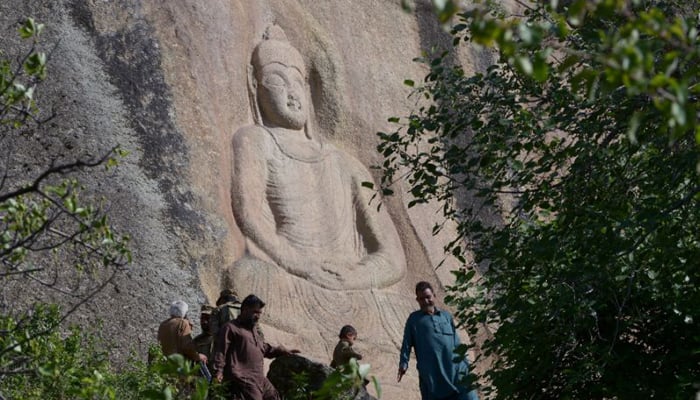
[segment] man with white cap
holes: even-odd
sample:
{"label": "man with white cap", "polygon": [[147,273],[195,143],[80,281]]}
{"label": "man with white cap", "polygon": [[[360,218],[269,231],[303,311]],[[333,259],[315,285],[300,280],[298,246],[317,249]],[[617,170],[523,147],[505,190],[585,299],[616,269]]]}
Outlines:
{"label": "man with white cap", "polygon": [[195,362],[207,362],[207,358],[204,354],[198,353],[191,335],[192,331],[192,325],[190,321],[186,319],[188,309],[188,305],[183,301],[179,300],[172,303],[169,308],[170,318],[162,322],[159,327],[157,336],[160,343],[163,354],[166,356],[176,353],[183,355],[186,358]]}

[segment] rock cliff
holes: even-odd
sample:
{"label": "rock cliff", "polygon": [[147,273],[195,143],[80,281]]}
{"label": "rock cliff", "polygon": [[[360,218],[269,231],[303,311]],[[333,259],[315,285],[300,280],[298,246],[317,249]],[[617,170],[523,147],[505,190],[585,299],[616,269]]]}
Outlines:
{"label": "rock cliff", "polygon": [[[155,341],[155,331],[171,300],[184,299],[194,311],[199,304],[213,303],[222,287],[232,286],[245,296],[249,282],[236,282],[230,271],[250,253],[241,222],[235,219],[232,203],[238,194],[231,188],[234,169],[233,136],[240,128],[256,124],[250,76],[251,55],[269,25],[280,25],[306,65],[305,84],[310,92],[310,123],[320,140],[362,165],[374,182],[380,179],[369,167],[380,163],[375,132],[393,129],[387,118],[406,115],[414,104],[403,79],[420,80],[425,72],[412,58],[448,45],[427,4],[420,0],[412,13],[403,12],[400,1],[354,0],[238,0],[176,1],[154,0],[7,0],[0,2],[0,49],[10,54],[20,46],[14,32],[21,17],[30,16],[45,24],[44,46],[50,50],[48,82],[41,88],[40,106],[55,107],[58,116],[48,133],[62,144],[49,147],[56,157],[97,153],[118,145],[131,153],[114,172],[83,176],[88,192],[104,197],[116,228],[132,234],[133,265],[74,318],[83,324],[103,319],[105,335],[116,341],[118,357],[125,358],[130,348],[144,354],[147,346]],[[386,399],[417,399],[417,374],[414,369],[399,386],[395,382],[402,325],[409,311],[415,308],[413,285],[420,280],[449,283],[449,264],[436,271],[434,267],[442,258],[442,242],[430,234],[438,207],[426,206],[408,209],[401,189],[383,205],[403,256],[400,273],[383,293],[367,286],[367,292],[316,290],[311,286],[301,291],[314,299],[300,299],[301,306],[274,302],[275,287],[292,286],[295,279],[267,282],[273,287],[266,299],[273,315],[306,321],[299,313],[316,314],[318,324],[301,328],[270,320],[265,325],[267,339],[306,347],[306,357],[327,363],[342,322],[358,325],[360,337],[357,345],[383,384]],[[483,54],[459,54],[466,68],[476,68]],[[361,238],[371,253],[371,239]]]}

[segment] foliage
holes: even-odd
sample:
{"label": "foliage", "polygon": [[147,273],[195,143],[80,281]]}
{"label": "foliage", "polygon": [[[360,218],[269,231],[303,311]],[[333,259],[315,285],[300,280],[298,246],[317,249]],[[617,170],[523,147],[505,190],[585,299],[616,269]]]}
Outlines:
{"label": "foliage", "polygon": [[310,385],[310,377],[308,372],[304,371],[298,373],[292,373],[292,384],[293,388],[290,392],[286,394],[285,399],[288,400],[308,400],[312,398],[312,393],[313,391]]}
{"label": "foliage", "polygon": [[76,327],[71,328],[65,337],[55,329],[61,318],[58,306],[38,305],[21,321],[5,315],[0,315],[0,349],[10,349],[13,355],[0,358],[0,369],[7,371],[0,382],[0,392],[10,399],[115,399],[114,388],[107,383],[108,363],[106,350],[100,348],[95,338],[83,336],[80,329]]}
{"label": "foliage", "polygon": [[[117,164],[115,156],[126,156],[125,152],[116,148],[95,159],[61,162],[55,159],[32,167],[28,177],[17,166],[22,163],[21,154],[12,152],[6,146],[0,173],[0,276],[1,285],[14,284],[21,289],[32,283],[64,297],[67,310],[52,304],[37,303],[28,305],[3,303],[0,315],[0,398],[35,399],[183,399],[202,400],[208,396],[213,400],[221,398],[200,375],[198,367],[194,367],[180,355],[165,357],[156,350],[152,363],[147,364],[134,358],[123,371],[116,371],[110,363],[106,343],[95,335],[101,327],[64,327],[66,318],[106,286],[131,260],[127,237],[116,234],[109,223],[105,211],[81,198],[82,186],[71,174],[102,165],[109,168]],[[31,41],[31,46],[15,65],[10,58],[0,58],[0,141],[9,145],[25,139],[27,143],[40,143],[41,127],[56,115],[42,115],[36,100],[38,89],[47,72],[47,57],[38,47],[43,26],[28,18],[19,29],[19,37]]]}
{"label": "foliage", "polygon": [[277,388],[285,400],[350,400],[367,396],[366,386],[371,380],[378,398],[381,398],[381,388],[375,376],[369,377],[370,364],[359,364],[356,359],[351,358],[348,363],[328,373],[326,367],[322,371],[314,373],[307,370],[297,369],[298,372],[291,371],[291,384],[282,386]]}
{"label": "foliage", "polygon": [[[19,357],[3,358],[1,368],[13,371],[6,374],[0,382],[0,393],[8,399],[33,399],[140,400],[180,399],[203,400],[208,395],[211,400],[221,399],[216,390],[210,391],[208,383],[199,373],[199,367],[194,367],[179,354],[164,357],[156,345],[150,350],[152,362],[147,364],[136,357],[129,361],[128,367],[116,372],[109,361],[108,347],[103,341],[77,327],[70,327],[67,334],[62,334],[55,327],[62,318],[60,310],[56,305],[37,305],[27,319],[19,321],[7,316],[0,316],[0,348],[11,348]],[[7,362],[23,367],[18,369]]]}
{"label": "foliage", "polygon": [[[29,166],[29,177],[23,174],[26,170],[17,169],[23,163],[20,152],[9,151],[14,140],[27,139],[35,141],[35,147],[39,147],[38,129],[55,115],[45,117],[41,113],[35,100],[38,86],[46,75],[46,55],[37,48],[39,36],[44,26],[29,18],[19,29],[21,37],[32,41],[32,45],[14,68],[10,59],[0,59],[0,140],[6,144],[0,178],[0,279],[12,279],[16,277],[40,283],[59,292],[70,292],[74,298],[79,287],[63,287],[54,279],[56,260],[61,259],[63,264],[73,265],[78,273],[78,278],[94,279],[94,273],[99,270],[118,271],[132,259],[127,247],[128,237],[115,234],[109,224],[105,212],[98,207],[84,202],[81,198],[82,185],[69,174],[99,165],[112,166],[117,162],[111,155],[125,156],[125,151],[116,148],[95,159],[58,163],[54,160],[48,160],[47,165]],[[77,279],[74,284],[84,284],[85,280]],[[92,290],[96,286],[82,285]],[[60,175],[68,178],[56,179]]]}
{"label": "foliage", "polygon": [[[150,365],[145,368],[142,363],[134,372],[122,371],[118,376],[123,383],[116,385],[124,391],[119,398],[124,399],[130,398],[137,399],[160,400],[180,399],[203,400],[207,398],[214,400],[219,399],[218,392],[209,392],[210,386],[208,381],[200,373],[200,366],[194,364],[179,354],[175,354],[165,357],[158,346],[152,346],[149,352]],[[125,385],[124,381],[131,381]]]}
{"label": "foliage", "polygon": [[[66,161],[38,157],[32,160],[28,154],[46,154],[41,148],[46,132],[45,125],[57,115],[42,113],[37,102],[38,89],[47,73],[47,55],[39,49],[39,39],[44,27],[29,17],[19,28],[19,36],[30,46],[17,60],[0,53],[0,141],[3,154],[0,164],[0,284],[4,293],[0,306],[0,393],[15,398],[65,398],[114,399],[115,389],[107,384],[108,364],[106,352],[98,350],[94,336],[84,335],[78,327],[67,328],[64,323],[67,317],[106,286],[131,260],[127,237],[114,232],[103,209],[82,198],[82,186],[73,174],[101,165],[110,167],[116,164],[115,156],[125,156],[125,151],[115,148],[95,158]],[[55,305],[23,303],[16,293],[39,289],[43,300],[62,297],[67,307],[61,309]]]}
{"label": "foliage", "polygon": [[[360,392],[363,387],[369,381],[368,376],[370,369],[370,364],[359,364],[355,358],[351,358],[349,362],[334,370],[323,383],[322,387],[315,391],[311,398],[321,400],[354,399]],[[371,376],[371,380],[378,398],[381,398],[381,387],[375,376]]]}
{"label": "foliage", "polygon": [[403,177],[413,198],[410,204],[440,201],[445,219],[456,222],[457,234],[445,249],[465,264],[470,252],[477,262],[458,271],[448,300],[460,309],[456,316],[474,335],[486,324],[497,329],[481,346],[482,355],[496,357],[485,377],[483,392],[499,399],[524,398],[690,398],[700,378],[700,206],[700,126],[697,122],[700,67],[697,18],[700,7],[697,1],[572,1],[517,2],[524,13],[515,18],[488,4],[477,4],[456,14],[459,20],[450,30],[455,47],[476,45],[489,48],[496,60],[485,70],[472,74],[453,64],[450,49],[438,57],[418,59],[430,69],[423,83],[414,88],[422,103],[394,132],[381,133],[379,151],[385,156],[383,190],[391,194],[393,183]]}

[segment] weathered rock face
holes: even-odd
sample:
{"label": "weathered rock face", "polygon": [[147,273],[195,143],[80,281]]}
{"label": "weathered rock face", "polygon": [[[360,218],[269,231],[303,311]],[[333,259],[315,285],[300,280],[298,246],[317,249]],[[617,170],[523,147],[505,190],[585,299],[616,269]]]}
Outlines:
{"label": "weathered rock face", "polygon": [[[399,1],[223,0],[194,1],[132,0],[117,1],[5,0],[0,3],[0,48],[10,53],[17,45],[14,22],[29,15],[48,25],[43,37],[48,48],[55,46],[49,61],[49,81],[43,88],[43,105],[58,105],[58,122],[50,133],[59,137],[74,137],[75,152],[104,150],[118,144],[131,153],[111,176],[85,176],[87,190],[106,197],[115,226],[132,234],[134,262],[130,270],[83,308],[78,321],[106,320],[105,333],[117,343],[123,358],[131,347],[142,353],[147,345],[155,342],[155,331],[171,300],[184,299],[194,310],[201,303],[213,303],[220,289],[231,286],[243,295],[254,291],[268,302],[264,327],[268,340],[299,348],[309,358],[328,363],[340,326],[351,323],[360,331],[357,346],[384,386],[385,398],[418,399],[417,374],[413,368],[399,386],[395,381],[403,322],[414,305],[413,285],[420,280],[447,283],[450,265],[436,271],[432,268],[442,259],[442,242],[430,235],[437,207],[407,208],[400,189],[380,209],[361,203],[371,196],[359,183],[378,179],[367,167],[382,162],[375,150],[377,131],[393,129],[386,118],[407,114],[413,104],[403,79],[420,79],[425,73],[412,59],[425,51],[446,45],[445,37],[422,0],[412,14],[402,11]],[[267,28],[274,23],[283,29],[305,70],[298,82],[305,91],[306,119],[299,145],[283,133],[265,129],[281,125],[258,119],[261,71],[252,70],[252,55]],[[236,142],[247,132],[266,141],[251,148],[278,154],[258,162],[241,163],[246,154]],[[250,193],[258,193],[266,208],[250,213]],[[467,68],[478,63],[478,54],[462,54]],[[311,165],[304,156],[319,156],[326,164]],[[268,172],[253,184],[248,178]],[[306,164],[306,169],[292,169],[294,163]],[[67,150],[54,148],[57,156]],[[290,246],[278,245],[283,238]]]}

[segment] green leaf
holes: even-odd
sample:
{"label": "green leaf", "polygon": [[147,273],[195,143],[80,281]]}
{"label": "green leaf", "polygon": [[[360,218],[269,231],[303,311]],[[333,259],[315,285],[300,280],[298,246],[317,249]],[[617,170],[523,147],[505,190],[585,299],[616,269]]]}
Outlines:
{"label": "green leaf", "polygon": [[629,127],[627,131],[627,136],[631,143],[636,145],[638,144],[637,133],[640,125],[641,115],[639,112],[635,112],[630,119],[629,123]]}
{"label": "green leaf", "polygon": [[515,58],[515,63],[519,70],[525,74],[525,75],[532,76],[533,72],[533,66],[531,61],[529,57],[522,55],[524,56],[519,56]]}
{"label": "green leaf", "polygon": [[38,27],[33,18],[28,18],[24,23],[19,29],[20,37],[24,39],[30,38],[36,34]]}
{"label": "green leaf", "polygon": [[682,105],[677,102],[673,102],[671,105],[671,114],[675,122],[672,126],[684,127],[686,125],[687,121],[685,109]]}
{"label": "green leaf", "polygon": [[42,78],[45,76],[46,54],[42,53],[33,53],[25,62],[24,67],[28,74],[32,75],[36,75]]}
{"label": "green leaf", "polygon": [[382,389],[380,383],[376,377],[372,375],[371,380],[375,390],[376,395],[377,393],[377,398],[381,399],[382,397]]}
{"label": "green leaf", "polygon": [[436,13],[438,17],[439,23],[446,23],[458,12],[459,8],[454,0],[432,0],[433,6]]}
{"label": "green leaf", "polygon": [[361,378],[365,378],[368,374],[370,370],[371,367],[370,364],[359,364],[358,371],[359,375]]}
{"label": "green leaf", "polygon": [[569,5],[568,9],[567,18],[570,24],[574,26],[578,26],[582,24],[585,17],[586,7],[586,0],[575,0]]}
{"label": "green leaf", "polygon": [[539,82],[544,82],[548,79],[549,67],[546,61],[545,57],[539,56],[535,58],[535,62],[533,66],[532,73],[534,79]]}

